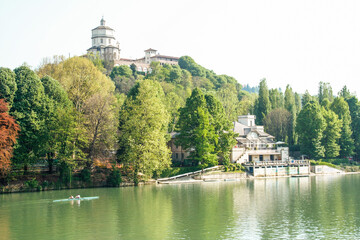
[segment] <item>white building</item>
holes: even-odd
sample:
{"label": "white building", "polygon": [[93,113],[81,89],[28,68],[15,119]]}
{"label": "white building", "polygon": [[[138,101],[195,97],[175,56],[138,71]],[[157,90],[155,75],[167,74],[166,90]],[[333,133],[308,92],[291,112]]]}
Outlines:
{"label": "white building", "polygon": [[275,161],[288,161],[289,157],[288,148],[286,147],[278,147],[275,142],[273,136],[265,132],[263,126],[257,126],[255,123],[256,116],[252,115],[244,115],[238,117],[238,121],[233,123],[235,128],[232,130],[240,135],[236,137],[237,143],[233,148],[231,152],[231,162],[236,163],[258,162]]}
{"label": "white building", "polygon": [[105,20],[102,18],[100,22],[100,26],[96,27],[97,28],[92,29],[92,47],[88,49],[88,53],[92,53],[95,55],[99,55],[101,59],[109,61],[113,61],[120,60],[120,53],[119,42],[116,41],[114,33],[115,33],[115,30],[105,25]]}

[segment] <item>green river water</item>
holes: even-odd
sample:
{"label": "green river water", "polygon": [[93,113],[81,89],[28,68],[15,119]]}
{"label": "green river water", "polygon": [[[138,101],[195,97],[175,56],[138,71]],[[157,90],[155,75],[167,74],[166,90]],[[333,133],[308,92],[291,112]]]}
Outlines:
{"label": "green river water", "polygon": [[[294,178],[281,178],[246,180],[235,182],[217,182],[170,185],[150,185],[137,187],[81,189],[28,193],[6,194],[0,195],[0,239],[137,239],[307,239],[360,239],[360,174]],[[99,196],[97,200],[52,203],[56,199],[66,198],[70,195]]]}

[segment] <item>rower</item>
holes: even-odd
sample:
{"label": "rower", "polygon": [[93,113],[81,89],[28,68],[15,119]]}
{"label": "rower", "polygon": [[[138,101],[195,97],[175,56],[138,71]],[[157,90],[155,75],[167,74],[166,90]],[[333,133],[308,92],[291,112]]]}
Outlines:
{"label": "rower", "polygon": [[70,199],[74,199],[74,197],[72,195],[68,198]]}
{"label": "rower", "polygon": [[79,199],[80,197],[80,195],[77,195],[75,198]]}

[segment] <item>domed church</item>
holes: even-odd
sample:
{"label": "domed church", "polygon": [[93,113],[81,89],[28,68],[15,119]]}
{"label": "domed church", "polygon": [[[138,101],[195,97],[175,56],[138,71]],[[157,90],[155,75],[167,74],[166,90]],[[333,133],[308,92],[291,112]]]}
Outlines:
{"label": "domed church", "polygon": [[115,61],[120,59],[120,53],[119,42],[116,41],[114,34],[115,30],[105,25],[105,21],[103,17],[100,22],[100,26],[96,27],[97,28],[92,29],[92,47],[87,50],[88,53],[93,53],[94,55],[98,54],[99,55],[101,59],[103,59],[107,61]]}

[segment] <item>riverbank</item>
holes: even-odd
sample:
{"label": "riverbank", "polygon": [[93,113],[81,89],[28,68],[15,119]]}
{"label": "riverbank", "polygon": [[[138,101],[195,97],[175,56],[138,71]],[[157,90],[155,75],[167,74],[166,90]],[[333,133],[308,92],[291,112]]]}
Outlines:
{"label": "riverbank", "polygon": [[[25,175],[11,175],[6,178],[0,179],[0,194],[9,193],[44,191],[72,189],[97,188],[110,187],[107,179],[112,171],[108,169],[98,169],[91,174],[88,179],[84,179],[80,172],[73,175],[70,181],[66,183],[61,182],[60,177],[58,173],[51,174],[42,172],[32,172]],[[145,185],[161,183],[162,184],[171,184],[194,183],[210,182],[231,181],[237,181],[249,179],[277,178],[288,177],[298,177],[293,175],[281,176],[253,176],[247,172],[237,171],[228,172],[220,171],[213,171],[201,174],[194,176],[185,176],[182,178],[165,181],[153,180],[139,182],[139,185]],[[117,187],[124,187],[135,186],[134,182],[122,175],[121,181]],[[315,173],[311,172],[307,176],[313,176],[337,174],[359,174],[360,172],[326,173]]]}

